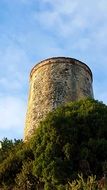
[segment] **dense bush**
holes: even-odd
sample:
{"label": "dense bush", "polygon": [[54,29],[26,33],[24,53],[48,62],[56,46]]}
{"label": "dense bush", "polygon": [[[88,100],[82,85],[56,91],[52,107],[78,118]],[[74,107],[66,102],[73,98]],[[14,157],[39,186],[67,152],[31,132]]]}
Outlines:
{"label": "dense bush", "polygon": [[16,146],[17,148],[19,144],[21,147],[22,143],[23,145],[22,140],[18,139],[19,140],[14,139],[14,141],[10,140],[6,138],[5,138],[1,141],[0,142],[0,163],[2,163],[3,162],[5,158],[7,158],[10,153],[11,152],[16,149]]}
{"label": "dense bush", "polygon": [[107,106],[100,102],[93,100],[89,99],[87,100],[82,100],[78,102],[70,103],[67,105],[59,108],[53,112],[48,115],[45,121],[41,122],[40,126],[36,132],[35,131],[34,137],[31,142],[32,148],[35,158],[34,165],[33,169],[34,175],[39,177],[39,179],[45,183],[50,183],[53,187],[60,184],[64,185],[69,181],[67,180],[72,180],[77,177],[77,174],[82,172],[85,177],[92,174],[97,174],[97,178],[103,175],[103,169],[102,171],[104,161],[107,159]]}
{"label": "dense bush", "polygon": [[15,151],[10,152],[9,156],[2,160],[0,167],[0,188],[4,188],[6,186],[11,189],[14,187],[14,189],[37,189],[42,188],[46,190],[64,190],[69,188],[67,184],[72,184],[72,181],[78,177],[78,173],[82,173],[84,180],[88,178],[89,175],[96,175],[97,180],[107,172],[107,122],[107,106],[100,102],[91,99],[87,99],[76,102],[70,103],[64,106],[58,108],[53,112],[48,114],[45,120],[41,122],[38,128],[34,133],[33,137],[28,143],[19,145],[16,146]]}
{"label": "dense bush", "polygon": [[[7,148],[7,155],[2,161],[0,165],[0,189],[2,188],[7,190],[9,189],[11,190],[15,184],[15,179],[20,172],[22,171],[22,167],[25,162],[33,160],[33,155],[32,151],[26,143],[26,145],[21,142],[23,141],[18,141],[18,143],[14,142],[14,144],[11,140],[12,146],[10,146],[9,145],[8,150],[6,145],[6,149],[5,148],[3,145],[4,145],[4,141],[3,139],[2,145],[2,147],[0,151],[5,154],[6,154],[5,152],[6,150]],[[9,140],[7,139],[5,139],[5,144],[8,144]]]}

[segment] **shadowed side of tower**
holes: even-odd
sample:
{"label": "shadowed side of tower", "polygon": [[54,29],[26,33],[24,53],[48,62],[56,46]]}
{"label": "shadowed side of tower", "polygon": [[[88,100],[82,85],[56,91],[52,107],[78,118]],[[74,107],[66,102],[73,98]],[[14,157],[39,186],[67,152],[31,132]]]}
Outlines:
{"label": "shadowed side of tower", "polygon": [[60,57],[54,57],[56,58],[52,58],[44,60],[39,63],[31,70],[30,77],[30,87],[29,94],[28,107],[26,117],[26,122],[24,135],[24,139],[25,141],[29,139],[38,125],[41,120],[45,117],[47,113],[58,107],[59,105],[67,103],[67,102],[79,100],[88,97],[92,97],[93,99],[92,77],[92,73],[89,67],[85,64],[80,61],[77,60],[72,58]]}

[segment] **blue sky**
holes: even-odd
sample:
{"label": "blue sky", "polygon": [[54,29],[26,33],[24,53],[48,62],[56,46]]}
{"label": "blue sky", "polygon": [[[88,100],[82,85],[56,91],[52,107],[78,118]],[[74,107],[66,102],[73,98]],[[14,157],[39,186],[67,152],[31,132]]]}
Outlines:
{"label": "blue sky", "polygon": [[0,139],[6,137],[10,139],[23,137],[26,110],[27,106],[28,90],[29,73],[31,69],[35,64],[43,59],[55,56],[69,56],[80,60],[86,63],[91,69],[93,73],[93,86],[95,99],[101,100],[107,105],[107,0],[58,0],[0,0]]}

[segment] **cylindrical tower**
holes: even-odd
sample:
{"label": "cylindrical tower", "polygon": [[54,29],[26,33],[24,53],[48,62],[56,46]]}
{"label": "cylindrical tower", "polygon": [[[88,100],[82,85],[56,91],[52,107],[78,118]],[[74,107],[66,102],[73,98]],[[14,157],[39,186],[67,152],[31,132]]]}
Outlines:
{"label": "cylindrical tower", "polygon": [[72,58],[62,57],[53,57],[55,58],[50,58],[42,61],[33,67],[30,74],[30,88],[29,93],[28,108],[26,118],[26,123],[24,137],[24,141],[28,140],[39,123],[46,115],[49,111],[51,111],[60,105],[68,102],[77,100],[82,99],[88,97],[92,97],[93,99],[92,77],[92,73],[89,67],[85,64],[80,61],[77,60]]}

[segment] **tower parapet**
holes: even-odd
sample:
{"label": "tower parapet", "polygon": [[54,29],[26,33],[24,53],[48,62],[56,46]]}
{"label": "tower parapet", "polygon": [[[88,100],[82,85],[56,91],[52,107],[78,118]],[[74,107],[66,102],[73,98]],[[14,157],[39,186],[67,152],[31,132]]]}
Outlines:
{"label": "tower parapet", "polygon": [[26,123],[24,137],[25,141],[28,140],[33,133],[35,129],[38,125],[41,120],[46,116],[46,114],[58,107],[59,105],[67,103],[71,101],[74,101],[89,97],[93,98],[93,93],[92,82],[93,80],[92,73],[89,67],[84,63],[80,61],[73,58],[63,57],[53,57],[55,58],[50,58],[42,61],[33,67],[30,74],[30,88],[29,93],[28,108],[26,118]]}

